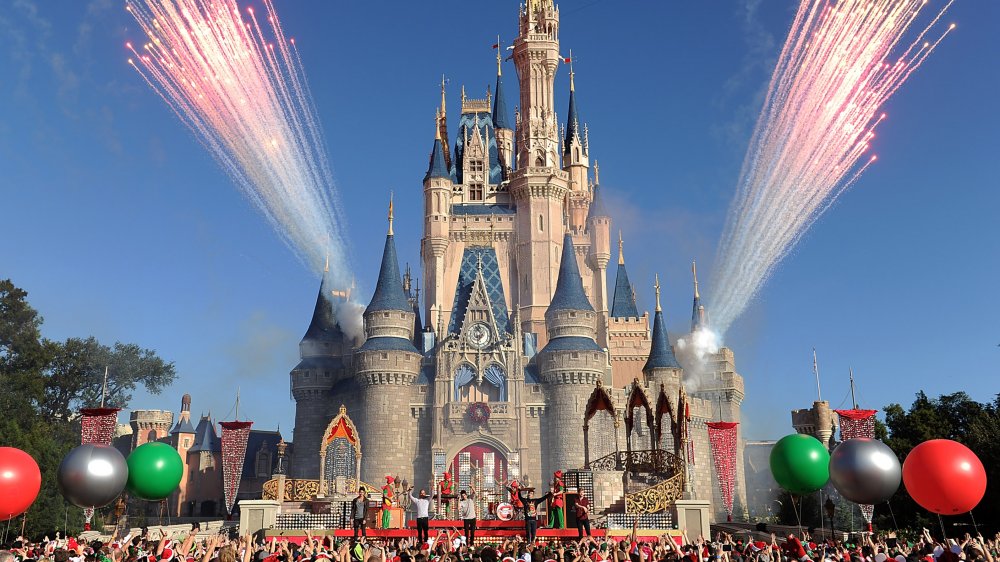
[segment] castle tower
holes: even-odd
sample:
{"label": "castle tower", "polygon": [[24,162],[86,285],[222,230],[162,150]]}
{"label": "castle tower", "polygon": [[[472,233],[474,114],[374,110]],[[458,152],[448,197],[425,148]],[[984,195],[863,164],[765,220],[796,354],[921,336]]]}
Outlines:
{"label": "castle tower", "polygon": [[692,270],[694,289],[691,323],[691,331],[695,332],[701,329],[705,324],[705,309],[700,300],[700,295],[697,275],[696,262],[692,261]]}
{"label": "castle tower", "polygon": [[330,288],[324,278],[320,286],[310,324],[299,345],[300,361],[290,373],[292,394],[296,402],[294,435],[295,449],[293,462],[290,467],[294,478],[316,478],[319,471],[319,453],[322,436],[329,414],[330,391],[336,379],[344,370],[344,356],[348,349],[347,338],[336,321]]}
{"label": "castle tower", "polygon": [[514,160],[514,130],[508,112],[505,93],[503,88],[501,63],[503,49],[498,40],[497,55],[497,76],[492,118],[495,131],[498,154],[501,165],[503,179],[508,180],[515,165]]}
{"label": "castle tower", "polygon": [[133,410],[130,414],[130,425],[132,429],[132,450],[145,443],[158,441],[168,435],[173,421],[173,413],[169,411],[155,410]]}
{"label": "castle tower", "polygon": [[591,246],[589,256],[590,266],[594,273],[593,284],[593,296],[599,312],[598,335],[597,340],[600,346],[608,349],[609,345],[608,328],[609,320],[608,315],[607,268],[610,258],[610,237],[611,219],[603,203],[598,175],[599,169],[595,160],[594,173],[594,181],[592,201],[589,207],[587,223]]}
{"label": "castle tower", "polygon": [[559,13],[551,0],[532,0],[522,7],[520,18],[520,36],[515,40],[513,56],[520,83],[520,104],[516,119],[517,169],[512,176],[509,189],[516,205],[517,255],[518,272],[516,295],[512,302],[519,303],[522,331],[536,334],[540,346],[545,344],[545,311],[554,292],[558,278],[566,195],[569,190],[569,174],[560,168],[560,145],[554,102],[554,81],[560,62],[558,35]]}
{"label": "castle tower", "polygon": [[619,231],[618,250],[618,263],[614,291],[611,301],[611,310],[608,322],[608,343],[613,371],[613,387],[623,387],[635,380],[644,378],[643,365],[648,359],[651,347],[649,317],[648,311],[640,315],[637,309],[634,290],[628,276],[625,263],[622,237]]}
{"label": "castle tower", "polygon": [[563,168],[569,175],[569,187],[568,200],[570,228],[575,235],[584,231],[591,201],[591,196],[588,179],[589,169],[589,152],[585,136],[582,133],[576,106],[574,78],[571,60],[570,65],[570,86],[569,105],[563,145]]}
{"label": "castle tower", "polygon": [[[183,394],[181,410],[176,424],[170,433],[172,446],[176,449],[182,461],[186,465],[188,452],[193,445],[193,441],[195,434],[195,429],[190,420],[190,414],[191,398],[190,394]],[[184,516],[184,506],[187,502],[187,485],[189,472],[186,468],[182,474],[182,478],[177,490],[173,495],[172,503],[175,509],[174,516]]]}
{"label": "castle tower", "polygon": [[366,341],[355,353],[354,362],[357,382],[361,387],[361,422],[359,428],[360,437],[365,453],[362,460],[361,477],[365,482],[379,482],[386,474],[395,474],[403,467],[412,467],[416,451],[409,406],[412,396],[412,388],[421,368],[421,355],[412,343],[415,314],[402,287],[392,228],[393,210],[390,200],[388,230],[378,279],[373,297],[364,314]]}
{"label": "castle tower", "polygon": [[547,387],[548,404],[546,433],[553,437],[547,445],[549,465],[546,473],[556,470],[581,468],[584,464],[584,448],[582,422],[586,402],[598,380],[603,381],[608,365],[607,354],[595,341],[598,315],[584,293],[571,236],[567,232],[564,241],[557,286],[545,316],[549,342],[538,354],[538,369],[542,381]]}
{"label": "castle tower", "polygon": [[655,284],[656,304],[650,351],[648,358],[643,368],[643,372],[648,388],[652,391],[657,391],[662,384],[668,396],[675,396],[679,390],[683,374],[681,366],[677,360],[667,336],[667,332],[660,302],[660,285],[657,275]]}
{"label": "castle tower", "polygon": [[453,183],[444,156],[442,138],[436,133],[428,169],[423,181],[425,204],[424,236],[422,240],[422,251],[424,262],[426,317],[429,326],[436,327],[437,317],[441,314],[440,307],[446,300],[445,267],[445,258],[449,243],[449,221]]}

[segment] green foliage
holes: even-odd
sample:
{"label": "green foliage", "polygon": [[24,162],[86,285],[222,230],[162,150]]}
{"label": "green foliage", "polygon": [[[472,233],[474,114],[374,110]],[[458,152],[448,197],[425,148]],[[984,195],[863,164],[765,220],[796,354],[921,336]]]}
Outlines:
{"label": "green foliage", "polygon": [[[908,410],[899,404],[891,404],[884,409],[886,434],[880,435],[877,423],[876,433],[897,455],[902,462],[910,450],[921,442],[933,439],[951,439],[966,445],[982,460],[987,472],[987,494],[974,513],[980,528],[996,530],[1000,525],[1000,395],[991,403],[984,404],[975,401],[964,392],[958,392],[931,399],[923,392],[919,392]],[[939,529],[937,517],[920,508],[901,487],[891,501],[891,513],[882,506],[876,507],[876,522],[882,529],[901,528],[920,528]],[[946,525],[972,523],[968,515],[946,518]],[[949,528],[949,536],[954,532]]]}
{"label": "green foliage", "polygon": [[80,407],[100,405],[104,386],[104,371],[108,368],[106,405],[124,409],[132,398],[132,392],[140,387],[155,394],[171,384],[176,377],[174,365],[159,358],[155,352],[136,345],[118,342],[111,346],[103,345],[94,338],[71,338],[62,343],[46,340],[41,333],[42,319],[27,301],[27,292],[17,287],[9,280],[0,280],[0,390],[0,446],[16,447],[29,453],[38,463],[42,473],[42,487],[39,496],[24,518],[18,517],[12,523],[12,527],[24,524],[28,536],[52,535],[55,530],[81,531],[83,521],[82,510],[66,504],[56,487],[56,471],[64,455],[80,443],[80,425],[76,413]]}

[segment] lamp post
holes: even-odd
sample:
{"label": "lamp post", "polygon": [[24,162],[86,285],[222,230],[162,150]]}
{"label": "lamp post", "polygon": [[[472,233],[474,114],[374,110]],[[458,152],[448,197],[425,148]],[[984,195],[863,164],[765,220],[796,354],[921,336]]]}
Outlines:
{"label": "lamp post", "polygon": [[833,498],[828,497],[824,505],[824,509],[826,513],[828,519],[830,523],[830,538],[833,539],[834,537],[834,518],[835,514],[836,506],[832,499]]}

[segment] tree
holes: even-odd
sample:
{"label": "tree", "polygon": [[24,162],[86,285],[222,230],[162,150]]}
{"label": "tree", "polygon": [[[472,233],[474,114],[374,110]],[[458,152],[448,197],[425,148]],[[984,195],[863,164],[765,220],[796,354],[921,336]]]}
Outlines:
{"label": "tree", "polygon": [[[950,439],[963,443],[975,452],[983,462],[987,472],[987,495],[974,512],[979,523],[995,529],[1000,523],[1000,395],[993,403],[985,404],[974,401],[963,391],[931,399],[923,392],[919,392],[907,411],[899,404],[891,404],[884,409],[888,434],[884,440],[902,461],[913,447],[925,441],[933,439]],[[901,527],[917,528],[921,527],[938,528],[937,517],[920,508],[902,486],[890,502],[892,513],[880,515],[879,523],[882,528],[893,528],[891,514],[895,514],[895,524]],[[971,519],[963,515],[951,522],[970,523]]]}
{"label": "tree", "polygon": [[24,517],[12,522],[12,527],[23,522],[29,536],[51,535],[55,530],[79,531],[82,523],[81,510],[67,504],[57,490],[56,473],[63,456],[80,443],[80,424],[76,412],[80,407],[100,405],[106,365],[109,371],[107,405],[126,408],[134,390],[140,387],[157,394],[171,384],[176,377],[174,365],[161,359],[154,351],[133,344],[117,342],[111,347],[103,345],[94,338],[71,338],[61,343],[43,339],[41,332],[42,318],[27,302],[27,292],[17,287],[9,280],[0,280],[0,415],[0,446],[16,447],[29,453],[39,465],[42,475],[42,487],[38,497]]}

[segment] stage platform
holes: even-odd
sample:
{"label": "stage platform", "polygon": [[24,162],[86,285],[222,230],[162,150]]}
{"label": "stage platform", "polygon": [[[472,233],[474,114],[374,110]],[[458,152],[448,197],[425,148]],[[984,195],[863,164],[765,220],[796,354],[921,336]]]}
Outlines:
{"label": "stage platform", "polygon": [[[491,520],[477,520],[476,543],[486,543],[524,535],[524,520],[507,521]],[[353,538],[353,529],[270,529],[265,531],[266,538],[275,537],[286,539],[295,543],[300,543],[305,539],[307,531],[314,537],[332,536],[338,538]],[[416,521],[410,520],[404,529],[381,529],[367,528],[367,538],[388,539],[416,537]],[[539,540],[558,541],[577,540],[579,532],[574,528],[561,529],[539,528],[536,534]],[[440,531],[453,530],[462,531],[462,520],[449,520],[433,519],[429,521],[430,535],[435,537]],[[608,537],[619,539],[629,536],[632,529],[601,529],[593,528],[590,535],[599,540]],[[674,530],[646,529],[637,529],[637,536],[644,540],[654,540],[666,533],[678,540],[681,532]]]}

